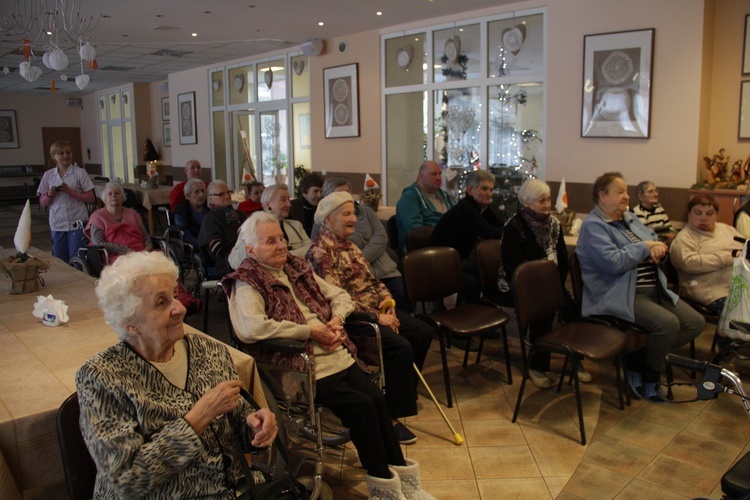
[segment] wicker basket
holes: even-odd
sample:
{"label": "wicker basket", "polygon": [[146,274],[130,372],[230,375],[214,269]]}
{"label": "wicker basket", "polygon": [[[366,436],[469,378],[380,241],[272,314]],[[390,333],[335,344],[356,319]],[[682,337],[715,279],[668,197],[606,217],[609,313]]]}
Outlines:
{"label": "wicker basket", "polygon": [[48,264],[44,261],[34,258],[22,263],[11,263],[6,260],[2,260],[2,264],[9,293],[12,294],[19,294],[35,292],[39,289],[40,285],[44,287],[44,281],[40,274],[48,269]]}

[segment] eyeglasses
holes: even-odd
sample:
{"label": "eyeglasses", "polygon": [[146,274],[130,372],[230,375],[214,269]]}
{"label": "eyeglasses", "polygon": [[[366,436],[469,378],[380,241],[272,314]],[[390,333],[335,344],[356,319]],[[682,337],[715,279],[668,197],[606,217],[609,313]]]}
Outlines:
{"label": "eyeglasses", "polygon": [[231,191],[225,191],[218,193],[212,193],[207,196],[211,197],[216,197],[231,196],[233,193],[233,191],[229,190]]}

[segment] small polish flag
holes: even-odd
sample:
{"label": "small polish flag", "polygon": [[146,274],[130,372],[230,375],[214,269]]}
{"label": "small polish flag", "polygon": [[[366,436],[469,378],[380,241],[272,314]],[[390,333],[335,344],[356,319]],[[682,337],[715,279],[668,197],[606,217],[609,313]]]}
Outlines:
{"label": "small polish flag", "polygon": [[568,199],[566,189],[566,182],[564,177],[560,184],[558,195],[556,202],[555,207],[558,213],[563,213],[568,206]]}
{"label": "small polish flag", "polygon": [[366,191],[379,188],[379,184],[369,175],[371,174],[366,174],[364,185],[364,190]]}

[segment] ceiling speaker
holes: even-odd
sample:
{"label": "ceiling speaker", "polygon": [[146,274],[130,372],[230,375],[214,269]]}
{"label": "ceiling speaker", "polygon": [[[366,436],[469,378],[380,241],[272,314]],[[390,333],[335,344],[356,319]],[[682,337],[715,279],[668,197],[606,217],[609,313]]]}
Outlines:
{"label": "ceiling speaker", "polygon": [[301,49],[304,54],[308,56],[315,56],[320,55],[324,47],[324,42],[320,39],[313,39],[308,42],[301,45]]}

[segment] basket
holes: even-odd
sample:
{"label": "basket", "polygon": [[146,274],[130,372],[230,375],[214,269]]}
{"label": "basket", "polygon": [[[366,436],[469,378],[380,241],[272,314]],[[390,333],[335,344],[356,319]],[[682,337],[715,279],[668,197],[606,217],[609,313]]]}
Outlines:
{"label": "basket", "polygon": [[8,288],[9,294],[21,294],[34,292],[38,291],[39,287],[44,285],[44,281],[40,274],[48,269],[49,265],[40,259],[33,258],[21,263],[13,263],[3,260],[2,264],[5,274],[5,278]]}

